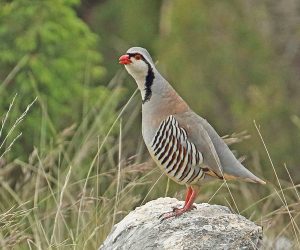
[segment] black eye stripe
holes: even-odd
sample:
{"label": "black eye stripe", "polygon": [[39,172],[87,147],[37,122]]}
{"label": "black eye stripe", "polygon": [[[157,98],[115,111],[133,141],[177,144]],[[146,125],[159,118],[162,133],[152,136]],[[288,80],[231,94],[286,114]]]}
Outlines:
{"label": "black eye stripe", "polygon": [[146,61],[144,57],[142,57],[144,56],[139,53],[128,53],[126,54],[130,57],[129,58],[136,56],[134,55],[140,55],[142,60],[145,61]]}

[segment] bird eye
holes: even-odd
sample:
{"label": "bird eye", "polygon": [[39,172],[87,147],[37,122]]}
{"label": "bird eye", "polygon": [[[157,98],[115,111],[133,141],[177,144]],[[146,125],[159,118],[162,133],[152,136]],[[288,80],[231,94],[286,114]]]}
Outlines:
{"label": "bird eye", "polygon": [[139,54],[135,54],[134,58],[137,60],[143,59],[141,58],[143,57]]}

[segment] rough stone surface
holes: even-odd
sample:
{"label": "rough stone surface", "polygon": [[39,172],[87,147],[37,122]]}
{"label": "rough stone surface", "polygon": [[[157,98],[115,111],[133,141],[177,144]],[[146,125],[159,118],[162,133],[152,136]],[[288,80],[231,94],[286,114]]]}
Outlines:
{"label": "rough stone surface", "polygon": [[158,218],[162,213],[171,211],[174,206],[179,207],[184,203],[173,198],[160,198],[137,208],[126,216],[124,219],[114,226],[112,231],[99,249],[103,250],[124,249],[128,250],[155,249],[168,249],[172,250],[191,249],[260,249],[262,240],[262,228],[258,226],[244,217],[233,213],[226,207],[218,205],[200,204],[196,204],[197,209],[193,210],[182,215],[180,217],[172,218],[162,221]]}

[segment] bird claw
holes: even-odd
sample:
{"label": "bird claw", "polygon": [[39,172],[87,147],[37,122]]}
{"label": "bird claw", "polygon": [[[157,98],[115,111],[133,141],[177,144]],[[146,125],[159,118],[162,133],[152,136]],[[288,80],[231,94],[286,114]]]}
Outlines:
{"label": "bird claw", "polygon": [[172,207],[172,211],[165,213],[161,214],[158,218],[159,218],[161,222],[167,219],[172,217],[176,217],[188,211],[196,209],[196,206],[194,205],[193,204],[190,208],[186,209],[185,207],[181,208],[176,207]]}
{"label": "bird claw", "polygon": [[172,208],[172,212],[175,212],[180,209],[181,208],[179,208],[175,206],[173,207]]}
{"label": "bird claw", "polygon": [[159,216],[160,222],[161,222],[169,218],[174,217],[176,216],[176,212],[172,211],[170,212],[164,213]]}
{"label": "bird claw", "polygon": [[[172,207],[172,212],[175,212],[182,209],[184,208]],[[191,205],[191,207],[185,211],[194,210],[198,208],[194,205]]]}

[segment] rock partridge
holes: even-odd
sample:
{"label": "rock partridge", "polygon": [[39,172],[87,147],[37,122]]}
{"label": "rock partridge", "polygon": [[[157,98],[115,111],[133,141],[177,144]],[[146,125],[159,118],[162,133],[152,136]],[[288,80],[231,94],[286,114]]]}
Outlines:
{"label": "rock partridge", "polygon": [[225,180],[240,179],[249,182],[265,184],[265,182],[254,175],[239,162],[225,143],[210,124],[204,119],[191,110],[187,103],[183,100],[169,83],[157,70],[150,55],[146,49],[139,47],[132,47],[123,55],[119,59],[119,63],[124,65],[129,74],[133,77],[137,84],[142,96],[142,132],[143,138],[151,156],[162,171],[171,179],[180,184],[187,186],[187,190],[184,207],[180,208],[174,208],[173,211],[163,214],[162,218],[164,219],[180,215],[193,208],[193,203],[199,191],[199,186],[212,178],[216,178]]}

